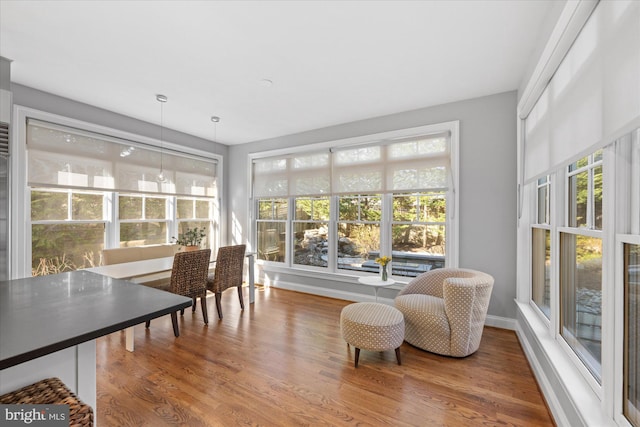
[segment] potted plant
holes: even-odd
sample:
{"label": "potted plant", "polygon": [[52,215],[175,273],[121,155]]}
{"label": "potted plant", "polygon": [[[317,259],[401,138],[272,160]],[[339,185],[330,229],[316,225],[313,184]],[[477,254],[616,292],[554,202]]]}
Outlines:
{"label": "potted plant", "polygon": [[185,247],[187,251],[200,249],[199,248],[202,241],[206,236],[206,228],[194,227],[196,228],[189,228],[183,233],[179,234],[177,238],[172,236],[173,241],[181,247]]}

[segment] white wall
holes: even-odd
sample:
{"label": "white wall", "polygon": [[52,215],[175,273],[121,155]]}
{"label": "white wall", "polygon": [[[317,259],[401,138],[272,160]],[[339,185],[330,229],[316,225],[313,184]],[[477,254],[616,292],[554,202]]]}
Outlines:
{"label": "white wall", "polygon": [[[247,155],[251,153],[334,140],[363,135],[455,120],[460,120],[460,266],[485,271],[494,276],[495,282],[488,314],[515,320],[516,310],[514,299],[516,295],[516,191],[514,184],[516,180],[516,91],[508,92],[334,126],[231,147],[225,167],[228,172],[228,201],[229,235],[234,237],[235,242],[246,240],[248,233],[248,166]],[[302,281],[320,290],[328,288],[347,288],[356,293],[358,288],[342,284],[329,283],[321,278],[310,279],[283,274],[280,279]],[[392,298],[392,294],[387,290],[387,297]]]}

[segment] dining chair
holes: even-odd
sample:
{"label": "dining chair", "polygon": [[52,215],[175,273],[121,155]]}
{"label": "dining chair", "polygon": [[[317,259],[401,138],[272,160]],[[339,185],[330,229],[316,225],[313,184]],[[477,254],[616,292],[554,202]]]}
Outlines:
{"label": "dining chair", "polygon": [[241,307],[244,311],[244,306],[242,290],[243,276],[243,270],[246,245],[241,245],[227,246],[219,248],[216,259],[214,274],[210,275],[207,280],[207,290],[215,293],[216,307],[219,319],[223,318],[221,306],[221,293],[225,290],[232,287],[237,287]]}
{"label": "dining chair", "polygon": [[[209,268],[211,249],[204,249],[193,251],[176,253],[174,257],[173,266],[171,271],[170,292],[180,295],[193,298],[193,311],[195,311],[197,297],[200,298],[203,313],[204,323],[208,325],[208,316],[206,303],[207,277]],[[172,312],[171,317],[175,336],[179,337],[179,328],[177,320],[177,312]],[[150,321],[146,321],[146,327],[150,327]],[[181,310],[182,316],[185,310]]]}

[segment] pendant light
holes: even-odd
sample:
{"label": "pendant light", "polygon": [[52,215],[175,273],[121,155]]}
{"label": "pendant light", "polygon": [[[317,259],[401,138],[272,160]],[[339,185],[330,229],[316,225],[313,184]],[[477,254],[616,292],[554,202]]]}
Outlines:
{"label": "pendant light", "polygon": [[220,122],[220,117],[216,116],[211,116],[211,120],[214,124],[214,142],[217,143],[217,123]]}
{"label": "pendant light", "polygon": [[156,178],[158,182],[163,183],[167,180],[164,174],[163,165],[163,104],[169,100],[165,95],[160,94],[156,95],[156,99],[160,104],[160,171]]}

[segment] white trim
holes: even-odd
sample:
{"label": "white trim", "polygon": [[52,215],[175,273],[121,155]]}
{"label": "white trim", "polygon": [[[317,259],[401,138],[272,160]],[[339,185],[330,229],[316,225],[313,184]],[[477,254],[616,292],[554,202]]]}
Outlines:
{"label": "white trim", "polygon": [[[522,324],[518,323],[517,333],[523,349],[538,381],[557,425],[574,427],[581,426],[606,427],[615,425],[612,418],[608,416],[602,406],[600,399],[588,384],[584,377],[577,370],[567,354],[549,332],[544,323],[540,321],[528,304],[516,302],[518,310],[532,333],[534,342],[529,341],[528,335],[524,330]],[[562,403],[565,399],[569,400],[571,406],[567,407]],[[541,354],[545,359],[540,361],[536,354]],[[550,366],[552,370],[547,370],[544,366]]]}
{"label": "white trim", "polygon": [[[269,283],[269,287],[294,291],[349,301],[358,302],[378,302],[393,306],[395,299],[378,296],[377,301],[374,294],[354,292],[327,288],[322,288],[310,285],[301,284],[301,283],[277,279]],[[487,315],[485,321],[485,326],[493,327],[515,331],[517,327],[516,320],[499,316]],[[357,282],[352,283],[357,284]]]}
{"label": "white trim", "polygon": [[386,140],[391,140],[397,138],[416,136],[439,133],[451,131],[451,140],[453,141],[455,132],[455,138],[458,139],[459,120],[452,121],[384,132],[316,143],[286,148],[249,153],[250,164],[256,159],[297,154],[306,152],[319,151],[323,149],[339,148],[351,145],[366,144],[376,142],[381,143]]}

